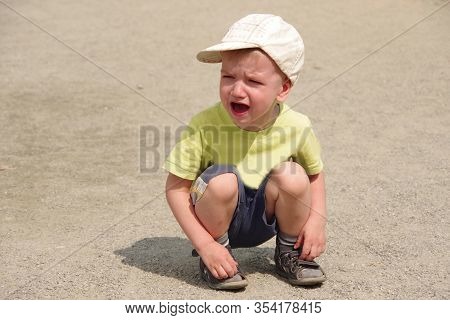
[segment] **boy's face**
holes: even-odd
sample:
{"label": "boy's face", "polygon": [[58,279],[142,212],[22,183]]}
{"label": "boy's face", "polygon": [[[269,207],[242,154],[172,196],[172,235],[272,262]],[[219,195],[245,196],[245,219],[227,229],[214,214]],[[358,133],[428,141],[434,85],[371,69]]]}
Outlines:
{"label": "boy's face", "polygon": [[281,71],[271,58],[261,51],[256,49],[246,49],[240,50],[222,52],[222,64],[220,86],[220,97],[223,105],[235,124],[242,129],[252,131],[259,131],[271,125],[278,115],[277,101],[281,102],[286,99],[291,87],[291,83],[288,79]]}

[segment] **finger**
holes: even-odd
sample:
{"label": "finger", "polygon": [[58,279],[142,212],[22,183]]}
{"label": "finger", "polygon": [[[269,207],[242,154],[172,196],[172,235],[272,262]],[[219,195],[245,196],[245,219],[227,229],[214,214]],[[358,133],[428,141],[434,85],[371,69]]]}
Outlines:
{"label": "finger", "polygon": [[236,268],[235,264],[230,264],[226,263],[228,264],[222,266],[223,269],[226,274],[226,278],[231,277],[233,277],[237,272],[237,266]]}
{"label": "finger", "polygon": [[320,254],[317,247],[312,247],[310,252],[308,256],[305,258],[309,261],[311,261],[320,255]]}
{"label": "finger", "polygon": [[325,252],[326,246],[324,243],[317,246],[317,247],[312,249],[310,255],[312,260],[318,257]]}
{"label": "finger", "polygon": [[298,249],[302,244],[303,240],[304,242],[304,236],[302,232],[298,237],[294,245],[294,249]]}
{"label": "finger", "polygon": [[217,269],[217,272],[219,276],[218,279],[225,279],[229,277],[229,276],[226,270],[221,266],[220,265]]}
{"label": "finger", "polygon": [[298,238],[294,245],[294,249],[298,249],[301,245],[303,240],[302,238]]}
{"label": "finger", "polygon": [[311,252],[311,244],[305,242],[303,245],[302,251],[300,257],[300,259],[305,260],[307,260]]}
{"label": "finger", "polygon": [[228,269],[227,272],[227,279],[228,277],[232,277],[237,273],[237,269]]}
{"label": "finger", "polygon": [[228,275],[231,277],[238,273],[238,265],[237,261],[235,261],[231,256],[231,261],[228,261],[230,265],[230,270],[229,268],[228,272],[229,270]]}
{"label": "finger", "polygon": [[220,279],[220,275],[218,273],[215,268],[208,268],[211,273],[213,276],[214,277],[217,279]]}

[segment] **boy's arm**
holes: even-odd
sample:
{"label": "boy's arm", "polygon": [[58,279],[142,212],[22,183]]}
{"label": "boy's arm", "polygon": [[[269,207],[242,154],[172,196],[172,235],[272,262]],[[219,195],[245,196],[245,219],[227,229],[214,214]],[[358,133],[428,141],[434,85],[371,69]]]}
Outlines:
{"label": "boy's arm", "polygon": [[310,215],[294,247],[297,248],[301,245],[303,246],[300,258],[301,259],[310,261],[319,256],[325,251],[326,243],[326,238],[325,229],[327,218],[326,207],[325,186],[324,175],[322,171],[321,173],[309,176],[311,191],[311,206]]}
{"label": "boy's arm", "polygon": [[217,243],[200,222],[195,214],[194,208],[190,199],[190,189],[192,181],[181,178],[169,173],[166,184],[166,197],[169,205],[177,221],[186,235],[191,241],[194,247],[202,258],[204,262],[215,278],[225,278],[233,276],[237,271],[237,267],[233,259],[225,247]]}

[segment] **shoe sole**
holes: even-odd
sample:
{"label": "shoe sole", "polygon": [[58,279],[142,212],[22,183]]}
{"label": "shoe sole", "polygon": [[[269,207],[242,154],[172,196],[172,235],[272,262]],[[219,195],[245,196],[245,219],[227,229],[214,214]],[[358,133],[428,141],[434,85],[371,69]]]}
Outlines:
{"label": "shoe sole", "polygon": [[286,281],[293,285],[300,286],[312,286],[322,284],[326,279],[325,273],[323,276],[319,277],[302,279],[297,279],[299,280],[287,278],[280,270],[276,270],[277,274],[281,277]]}
{"label": "shoe sole", "polygon": [[237,290],[245,288],[248,284],[248,280],[244,279],[239,281],[221,282],[217,283],[211,283],[207,277],[207,276],[202,273],[202,278],[207,284],[210,288],[217,290]]}

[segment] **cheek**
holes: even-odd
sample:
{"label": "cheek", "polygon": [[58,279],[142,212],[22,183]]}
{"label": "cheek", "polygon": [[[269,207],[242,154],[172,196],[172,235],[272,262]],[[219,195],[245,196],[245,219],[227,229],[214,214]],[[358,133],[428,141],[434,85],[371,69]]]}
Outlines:
{"label": "cheek", "polygon": [[252,95],[253,101],[259,104],[267,104],[268,102],[271,98],[267,93],[259,91],[255,91]]}
{"label": "cheek", "polygon": [[226,100],[227,96],[228,96],[226,88],[224,86],[220,86],[219,90],[220,98],[222,101]]}
{"label": "cheek", "polygon": [[232,85],[223,84],[225,83],[220,83],[219,89],[221,94],[229,94],[231,90]]}

